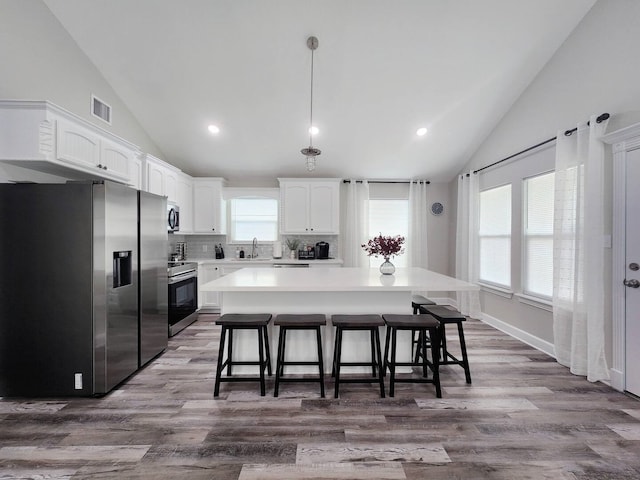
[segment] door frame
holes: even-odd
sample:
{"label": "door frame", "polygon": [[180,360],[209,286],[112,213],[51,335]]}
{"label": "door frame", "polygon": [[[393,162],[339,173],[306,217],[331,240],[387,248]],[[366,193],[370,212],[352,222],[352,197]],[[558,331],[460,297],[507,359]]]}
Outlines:
{"label": "door frame", "polygon": [[625,292],[626,288],[623,284],[626,272],[626,168],[627,152],[640,149],[640,122],[605,135],[600,139],[606,143],[612,145],[613,161],[613,173],[612,184],[613,192],[612,205],[613,215],[612,238],[612,275],[611,279],[612,305],[612,356],[613,364],[610,369],[611,386],[617,390],[624,391],[626,386],[625,377],[625,361],[626,357],[625,346],[625,307]]}

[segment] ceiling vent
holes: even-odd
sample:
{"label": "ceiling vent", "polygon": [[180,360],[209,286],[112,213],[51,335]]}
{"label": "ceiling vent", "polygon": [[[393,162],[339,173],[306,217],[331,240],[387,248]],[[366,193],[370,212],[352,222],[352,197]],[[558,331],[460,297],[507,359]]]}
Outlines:
{"label": "ceiling vent", "polygon": [[107,104],[94,95],[91,95],[91,111],[92,115],[102,120],[111,125],[111,106]]}

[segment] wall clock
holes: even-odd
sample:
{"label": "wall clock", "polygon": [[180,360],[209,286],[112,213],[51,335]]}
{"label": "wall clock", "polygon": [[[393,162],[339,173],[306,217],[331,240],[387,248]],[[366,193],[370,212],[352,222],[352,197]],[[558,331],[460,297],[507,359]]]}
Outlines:
{"label": "wall clock", "polygon": [[438,202],[434,202],[431,206],[431,213],[436,216],[440,215],[444,212],[444,208],[442,203]]}

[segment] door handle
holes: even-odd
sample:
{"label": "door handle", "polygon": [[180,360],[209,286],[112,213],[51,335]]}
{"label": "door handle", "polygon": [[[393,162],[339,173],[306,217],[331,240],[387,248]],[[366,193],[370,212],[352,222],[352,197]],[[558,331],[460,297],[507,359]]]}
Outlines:
{"label": "door handle", "polygon": [[635,288],[639,288],[640,286],[640,281],[639,281],[636,279],[626,280],[626,278],[623,282],[623,283],[626,287]]}

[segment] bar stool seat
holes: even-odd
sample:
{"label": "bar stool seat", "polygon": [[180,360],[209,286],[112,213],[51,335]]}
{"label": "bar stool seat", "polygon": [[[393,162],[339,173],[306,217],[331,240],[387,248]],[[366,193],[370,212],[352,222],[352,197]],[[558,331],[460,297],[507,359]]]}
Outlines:
{"label": "bar stool seat", "polygon": [[[464,369],[466,382],[468,384],[472,384],[463,327],[463,323],[467,318],[459,312],[448,308],[444,306],[425,306],[420,308],[421,313],[431,315],[441,323],[442,327],[441,341],[442,359],[439,365],[459,365]],[[461,352],[461,359],[457,358],[448,351],[446,340],[446,325],[456,324],[457,326]]]}
{"label": "bar stool seat", "polygon": [[427,306],[436,305],[435,302],[421,295],[415,294],[412,297],[412,304],[413,314],[418,314],[420,306]]}
{"label": "bar stool seat", "polygon": [[[275,317],[274,324],[280,327],[279,335],[274,396],[278,397],[280,382],[313,382],[318,381],[320,384],[321,397],[325,398],[324,381],[324,368],[320,327],[326,325],[326,318],[324,314],[282,314]],[[289,330],[315,330],[316,334],[318,361],[285,361],[286,339],[286,335]],[[301,366],[304,365],[317,365],[319,370],[319,377],[315,378],[303,377],[284,377],[284,366]]]}
{"label": "bar stool seat", "polygon": [[[383,314],[383,318],[387,327],[384,360],[384,371],[389,370],[390,376],[389,395],[393,398],[395,382],[416,383],[434,383],[437,398],[441,398],[441,388],[439,374],[439,346],[441,325],[435,318],[429,315],[421,315]],[[431,340],[430,345],[432,361],[427,360],[427,342],[422,342],[420,346],[422,359],[422,363],[417,362],[411,355],[412,362],[400,362],[396,361],[397,341],[397,334],[398,330],[418,331],[421,338],[425,338],[427,331]],[[396,378],[396,366],[422,366],[423,374],[422,378]],[[428,378],[428,369],[432,370],[432,379]],[[389,359],[389,350],[391,346],[391,356]]]}
{"label": "bar stool seat", "polygon": [[[331,320],[332,324],[336,327],[336,332],[333,361],[332,376],[335,377],[335,386],[334,397],[338,399],[340,383],[369,383],[378,382],[380,386],[380,394],[381,398],[385,397],[384,381],[383,377],[384,373],[383,362],[381,354],[379,331],[379,327],[384,325],[384,321],[380,315],[372,314],[366,314],[362,315],[332,315]],[[342,361],[342,345],[343,333],[346,331],[368,331],[370,335],[371,356],[369,361],[346,362]],[[372,369],[372,375],[373,379],[365,377],[349,378],[340,378],[341,368],[344,366],[370,366]]]}
{"label": "bar stool seat", "polygon": [[[219,396],[220,382],[239,382],[256,381],[260,382],[261,396],[265,396],[265,383],[264,370],[267,369],[268,375],[272,375],[267,327],[272,317],[272,314],[224,314],[216,320],[216,324],[222,326],[217,364],[214,392],[214,397]],[[233,334],[235,330],[256,330],[258,339],[258,360],[252,361],[239,361],[233,360]],[[252,376],[232,377],[232,369],[233,365],[255,365],[259,367],[259,376]],[[224,359],[225,347],[227,333],[228,331],[227,354],[226,360]],[[227,370],[226,376],[222,376],[225,366]]]}

